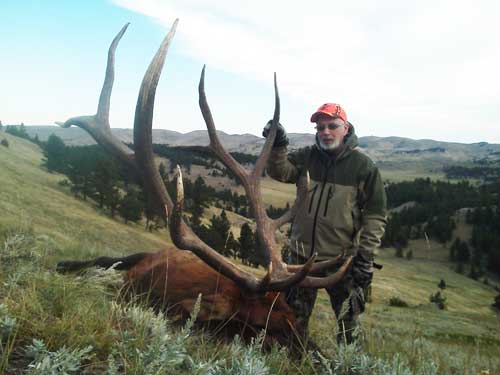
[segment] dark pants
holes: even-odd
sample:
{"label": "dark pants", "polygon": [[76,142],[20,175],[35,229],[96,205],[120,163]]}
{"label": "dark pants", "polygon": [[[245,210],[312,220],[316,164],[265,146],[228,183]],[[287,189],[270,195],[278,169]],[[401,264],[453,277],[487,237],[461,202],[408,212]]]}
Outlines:
{"label": "dark pants", "polygon": [[[363,293],[359,289],[354,287],[351,275],[348,273],[344,279],[336,285],[326,290],[329,295],[332,308],[336,315],[338,327],[337,338],[338,343],[345,343],[349,344],[353,342],[355,330],[358,325],[358,316],[364,310],[364,306],[360,307],[359,304]],[[297,320],[303,331],[301,334],[306,341],[308,337],[308,323],[313,310],[317,295],[317,289],[294,287],[286,291],[286,301],[294,312]],[[305,263],[306,259],[293,255],[290,264],[301,264]],[[315,276],[325,276],[333,273],[337,271],[337,267],[314,275]]]}

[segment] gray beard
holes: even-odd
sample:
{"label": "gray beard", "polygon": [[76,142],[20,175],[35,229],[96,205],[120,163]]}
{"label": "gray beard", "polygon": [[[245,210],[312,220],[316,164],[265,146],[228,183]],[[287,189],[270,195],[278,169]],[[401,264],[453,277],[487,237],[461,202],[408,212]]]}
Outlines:
{"label": "gray beard", "polygon": [[340,141],[337,139],[331,144],[328,145],[323,143],[318,137],[318,142],[321,148],[325,151],[329,152],[333,151],[339,147],[340,145]]}

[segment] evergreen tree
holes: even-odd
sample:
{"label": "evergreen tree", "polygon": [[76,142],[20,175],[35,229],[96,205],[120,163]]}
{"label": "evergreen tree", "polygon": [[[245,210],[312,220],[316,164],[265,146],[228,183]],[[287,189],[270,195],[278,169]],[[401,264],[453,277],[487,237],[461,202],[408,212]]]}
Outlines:
{"label": "evergreen tree", "polygon": [[442,290],[446,288],[446,284],[444,280],[445,279],[441,279],[438,285],[438,287]]}
{"label": "evergreen tree", "polygon": [[457,262],[460,263],[464,264],[468,262],[470,257],[470,253],[469,248],[466,242],[460,242],[460,243],[457,255],[456,256]]}
{"label": "evergreen tree", "polygon": [[500,310],[500,294],[496,296],[493,304],[492,305],[493,308]]}
{"label": "evergreen tree", "polygon": [[5,131],[5,132],[17,137],[30,140],[30,138],[26,130],[24,123],[20,123],[22,124],[18,126],[10,125],[6,126]]}
{"label": "evergreen tree", "polygon": [[67,162],[65,165],[65,172],[71,183],[71,190],[75,197],[81,196],[85,200],[89,197],[93,197],[93,174],[95,163],[93,162],[92,155],[88,152],[84,152],[81,148],[73,147],[66,148],[67,156]]}
{"label": "evergreen tree", "polygon": [[456,261],[458,252],[459,252],[460,246],[460,242],[459,238],[456,238],[453,243],[450,247],[449,260],[452,261]]}
{"label": "evergreen tree", "polygon": [[95,163],[94,171],[92,175],[92,181],[94,188],[97,202],[100,208],[104,207],[106,203],[114,203],[114,199],[116,198],[116,185],[118,184],[119,174],[117,166],[114,160],[109,158],[99,157]]}
{"label": "evergreen tree", "polygon": [[43,162],[49,172],[65,172],[66,160],[66,147],[62,139],[54,134],[51,134],[48,139],[43,152],[45,158]]}
{"label": "evergreen tree", "polygon": [[122,199],[122,196],[118,187],[114,186],[113,187],[106,195],[104,205],[109,209],[111,217],[114,218],[116,214]]}
{"label": "evergreen tree", "polygon": [[238,239],[239,245],[238,249],[239,251],[239,256],[244,263],[248,263],[250,258],[250,254],[255,251],[256,247],[255,242],[255,237],[253,231],[248,223],[244,223],[241,228],[240,235]]}
{"label": "evergreen tree", "polygon": [[142,218],[143,204],[140,198],[140,190],[138,186],[128,185],[126,189],[126,193],[120,203],[119,210],[120,215],[124,218],[126,224],[129,221],[137,222]]}
{"label": "evergreen tree", "polygon": [[249,254],[249,261],[252,266],[256,267],[260,265],[261,266],[267,266],[269,263],[270,259],[268,258],[268,254],[263,251],[260,242],[259,242],[257,233],[254,233],[254,237],[255,247],[253,251]]}
{"label": "evergreen tree", "polygon": [[227,246],[230,239],[230,224],[227,218],[227,215],[223,209],[220,216],[213,215],[210,221],[210,225],[207,227],[203,225],[200,226],[197,233],[202,240],[214,249],[223,255],[227,256],[231,256],[231,249]]}

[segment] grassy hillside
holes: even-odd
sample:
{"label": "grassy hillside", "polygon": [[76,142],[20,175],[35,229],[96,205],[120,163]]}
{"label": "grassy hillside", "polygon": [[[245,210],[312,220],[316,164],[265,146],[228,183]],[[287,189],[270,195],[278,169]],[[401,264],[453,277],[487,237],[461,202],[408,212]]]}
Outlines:
{"label": "grassy hillside", "polygon": [[[36,145],[1,133],[9,140],[10,148],[0,147],[0,237],[1,262],[0,273],[0,304],[17,322],[16,330],[0,339],[0,370],[11,367],[11,374],[27,366],[31,359],[25,357],[23,349],[35,338],[44,340],[50,352],[65,346],[71,351],[92,345],[91,357],[80,353],[89,373],[103,373],[110,364],[110,356],[116,359],[126,358],[130,366],[128,373],[154,373],[138,371],[148,354],[160,357],[168,350],[192,359],[200,366],[202,362],[215,366],[211,359],[220,360],[223,368],[242,367],[245,359],[251,358],[252,364],[264,366],[272,374],[384,373],[403,374],[476,374],[483,370],[490,374],[500,374],[500,317],[489,307],[497,293],[492,288],[454,272],[446,261],[447,249],[432,243],[430,251],[424,242],[411,243],[414,260],[395,258],[393,250],[381,250],[378,261],[384,265],[383,270],[376,272],[371,303],[363,317],[366,339],[362,349],[350,347],[338,348],[334,340],[335,322],[326,293],[322,290],[311,321],[312,338],[318,343],[326,358],[321,366],[310,357],[297,362],[291,361],[285,353],[274,351],[264,356],[256,353],[253,347],[245,349],[216,343],[205,334],[197,334],[181,340],[175,333],[168,333],[169,350],[166,342],[152,341],[166,336],[146,336],[151,323],[151,332],[164,332],[162,322],[148,312],[133,310],[132,306],[121,307],[109,303],[118,298],[115,290],[84,278],[57,275],[54,271],[55,260],[66,258],[84,258],[91,255],[118,254],[158,249],[170,241],[164,233],[147,233],[142,226],[124,224],[96,211],[92,204],[74,199],[58,184],[62,176],[45,172],[40,166],[42,155]],[[266,180],[263,184],[268,203],[282,207],[285,201],[293,198],[293,187]],[[429,296],[438,290],[437,285],[441,278],[446,281],[446,310],[440,310],[429,302]],[[200,374],[183,362],[173,373]],[[390,306],[389,300],[395,296],[408,303],[406,308]],[[0,328],[5,329],[5,314],[0,307]],[[365,372],[352,372],[356,366]],[[153,346],[158,353],[147,352]],[[207,217],[217,210],[208,210]],[[244,219],[235,216],[241,225]]]}
{"label": "grassy hillside", "polygon": [[105,254],[118,251],[134,251],[160,248],[165,245],[164,236],[152,235],[143,230],[142,226],[132,225],[123,225],[118,221],[112,220],[104,214],[99,214],[90,203],[74,199],[57,183],[65,178],[61,175],[48,173],[41,168],[42,158],[41,150],[36,145],[21,139],[2,133],[2,137],[8,138],[9,147],[0,147],[0,178],[2,182],[0,190],[0,228],[33,228],[37,234],[44,234],[49,236],[63,249],[84,248],[92,252]]}

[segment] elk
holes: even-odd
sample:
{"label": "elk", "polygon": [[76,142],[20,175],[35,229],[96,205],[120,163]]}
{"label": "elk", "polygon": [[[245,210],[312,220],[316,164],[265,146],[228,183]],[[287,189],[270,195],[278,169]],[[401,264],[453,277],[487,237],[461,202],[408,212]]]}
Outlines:
{"label": "elk", "polygon": [[[176,314],[190,314],[198,295],[202,293],[201,308],[196,320],[203,322],[233,322],[238,324],[239,329],[253,335],[264,327],[267,335],[281,341],[280,337],[290,337],[289,333],[301,330],[282,292],[293,286],[313,288],[325,288],[333,285],[341,280],[350,266],[352,259],[341,256],[332,260],[315,263],[315,254],[303,265],[287,265],[282,261],[280,250],[275,237],[275,231],[293,218],[297,205],[307,191],[307,175],[299,182],[296,204],[280,218],[273,220],[268,217],[262,198],[260,181],[276,135],[280,111],[280,104],[276,78],[274,74],[275,108],[271,130],[253,170],[249,171],[240,165],[223,147],[219,140],[205,93],[204,83],[205,66],[202,71],[199,86],[199,105],[208,130],[211,150],[239,179],[245,190],[255,217],[257,235],[263,251],[267,252],[269,263],[266,274],[261,278],[230,261],[199,239],[182,219],[183,195],[182,175],[178,166],[175,203],[169,196],[154,161],[152,146],[152,122],[156,89],[168,49],[179,21],[177,19],[157,51],[144,76],[138,96],[134,122],[134,151],[112,135],[109,122],[110,99],[114,77],[114,59],[117,46],[129,24],[124,26],[114,39],[109,48],[106,72],[96,114],[92,116],[80,116],[71,118],[59,125],[66,128],[75,125],[85,130],[110,153],[116,156],[142,179],[148,192],[161,208],[168,225],[174,245],[155,253],[140,253],[120,258],[102,257],[87,261],[60,261],[56,269],[63,272],[73,271],[90,266],[108,267],[119,262],[115,269],[126,270],[126,282],[140,292],[145,292],[154,299],[156,305]],[[338,271],[326,277],[314,277],[314,273],[343,262]]]}

